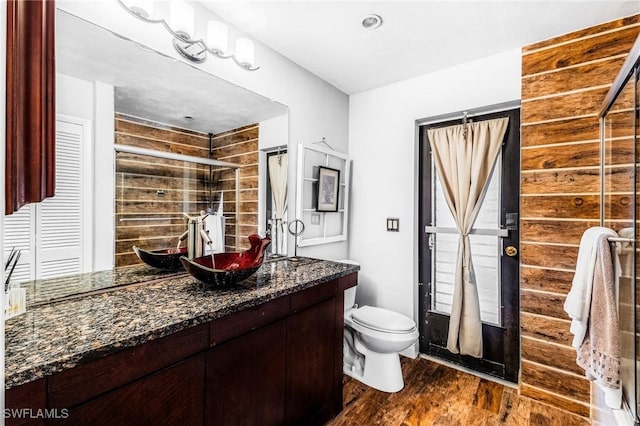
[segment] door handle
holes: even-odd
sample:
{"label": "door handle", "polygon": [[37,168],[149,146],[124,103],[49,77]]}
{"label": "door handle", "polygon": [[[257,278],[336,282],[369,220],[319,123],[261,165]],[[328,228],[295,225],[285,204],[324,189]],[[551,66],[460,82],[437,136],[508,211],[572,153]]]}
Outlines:
{"label": "door handle", "polygon": [[518,250],[516,247],[512,246],[507,246],[504,251],[507,256],[512,257],[516,256],[518,252]]}

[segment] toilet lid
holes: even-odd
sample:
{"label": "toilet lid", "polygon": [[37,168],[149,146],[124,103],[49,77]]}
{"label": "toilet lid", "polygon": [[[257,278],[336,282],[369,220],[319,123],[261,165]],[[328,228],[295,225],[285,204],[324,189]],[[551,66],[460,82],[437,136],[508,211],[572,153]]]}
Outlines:
{"label": "toilet lid", "polygon": [[364,306],[355,310],[354,310],[351,317],[357,323],[363,326],[382,331],[397,332],[412,332],[415,328],[415,322],[409,318],[396,312],[381,308],[368,306]]}

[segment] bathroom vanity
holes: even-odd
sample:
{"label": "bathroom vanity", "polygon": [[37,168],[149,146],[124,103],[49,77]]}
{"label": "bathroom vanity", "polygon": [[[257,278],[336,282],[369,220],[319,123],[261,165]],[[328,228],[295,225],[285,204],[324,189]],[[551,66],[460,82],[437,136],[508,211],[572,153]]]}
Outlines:
{"label": "bathroom vanity", "polygon": [[149,281],[75,296],[70,299],[33,306],[25,314],[6,321],[6,408],[11,409],[30,409],[31,417],[37,417],[38,409],[49,409],[41,418],[7,419],[7,424],[178,424],[182,425],[269,424],[321,424],[342,410],[343,291],[357,283],[357,266],[306,258],[295,261],[284,258],[265,262],[256,274],[236,288],[205,291],[197,280],[185,274],[155,277]]}

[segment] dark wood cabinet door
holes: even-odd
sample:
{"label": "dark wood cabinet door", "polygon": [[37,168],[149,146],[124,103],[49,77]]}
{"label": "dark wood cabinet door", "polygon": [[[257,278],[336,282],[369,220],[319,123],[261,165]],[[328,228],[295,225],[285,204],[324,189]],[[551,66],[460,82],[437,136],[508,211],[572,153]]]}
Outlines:
{"label": "dark wood cabinet door", "polygon": [[167,425],[176,425],[183,426],[203,424],[204,383],[205,371],[205,355],[201,353],[179,363],[114,390],[70,410],[68,419],[48,422],[54,424],[104,426]]}
{"label": "dark wood cabinet door", "polygon": [[7,390],[5,394],[5,410],[4,414],[5,420],[5,425],[10,426],[27,425],[31,426],[44,425],[45,421],[43,417],[38,417],[38,412],[46,408],[46,379],[39,379],[39,380],[16,387]]}
{"label": "dark wood cabinet door", "polygon": [[285,417],[285,374],[286,362],[285,357],[286,325],[285,320],[281,320],[216,347],[208,351],[206,375],[207,381],[205,414],[207,424],[212,426],[269,425],[283,425]]}
{"label": "dark wood cabinet door", "polygon": [[335,348],[335,310],[336,298],[332,298],[290,316],[287,320],[287,402],[286,406],[287,424],[293,425],[314,424],[320,424],[334,415],[334,368],[336,360],[335,351],[342,350],[342,346]]}

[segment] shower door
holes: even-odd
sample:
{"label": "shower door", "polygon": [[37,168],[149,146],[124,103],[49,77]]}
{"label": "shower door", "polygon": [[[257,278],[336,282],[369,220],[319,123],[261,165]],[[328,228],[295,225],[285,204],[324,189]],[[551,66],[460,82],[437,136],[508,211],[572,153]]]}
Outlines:
{"label": "shower door", "polygon": [[[620,376],[625,409],[629,410],[636,421],[640,420],[640,375],[638,346],[640,309],[640,295],[637,271],[638,265],[638,227],[638,191],[640,187],[640,163],[638,154],[640,150],[640,140],[638,136],[640,132],[640,90],[638,83],[640,76],[640,38],[638,38],[635,60],[638,62],[634,69],[626,73],[623,69],[619,75],[626,76],[626,80],[618,80],[621,84],[614,84],[610,92],[616,94],[606,104],[601,119],[601,131],[603,155],[602,174],[602,198],[601,225],[615,230],[623,240],[617,243],[616,248],[619,258],[620,269],[618,279],[619,283],[618,310],[620,333]],[[592,403],[600,408],[597,412],[598,416],[608,411],[600,392],[594,392]]]}
{"label": "shower door", "polygon": [[509,117],[509,123],[498,158],[488,185],[483,203],[470,235],[472,261],[477,281],[482,323],[484,357],[480,359],[452,353],[446,349],[453,288],[454,274],[459,236],[453,219],[446,203],[440,180],[435,170],[427,136],[427,129],[462,124],[462,120],[449,121],[420,126],[420,244],[419,249],[420,352],[511,381],[517,382],[519,358],[518,242],[519,180],[519,131],[520,126],[519,109],[472,117],[474,122]]}

